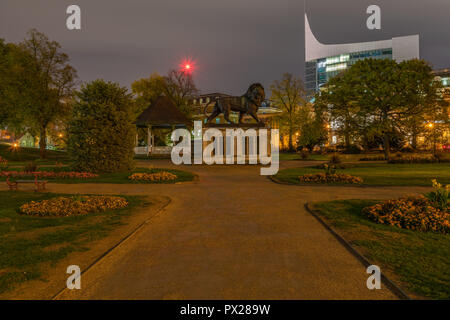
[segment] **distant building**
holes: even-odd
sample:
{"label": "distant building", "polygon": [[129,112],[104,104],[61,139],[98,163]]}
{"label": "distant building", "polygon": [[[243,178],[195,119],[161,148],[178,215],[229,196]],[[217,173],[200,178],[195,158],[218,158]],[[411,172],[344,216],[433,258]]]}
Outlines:
{"label": "distant building", "polygon": [[305,33],[306,89],[311,92],[316,92],[333,77],[342,71],[350,67],[358,61],[369,58],[380,59],[392,59],[399,62],[420,57],[419,40],[419,35],[397,37],[387,40],[367,42],[342,44],[332,44],[326,45],[319,42],[314,35],[310,27],[307,15],[305,15]]}
{"label": "distant building", "polygon": [[450,69],[439,69],[441,70],[437,70],[433,71],[434,75],[441,81],[442,81],[442,85],[446,88],[450,88]]}

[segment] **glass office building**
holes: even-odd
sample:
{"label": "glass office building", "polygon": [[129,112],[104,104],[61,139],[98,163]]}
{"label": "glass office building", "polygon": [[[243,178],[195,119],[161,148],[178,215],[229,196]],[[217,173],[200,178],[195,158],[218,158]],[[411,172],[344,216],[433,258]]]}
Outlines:
{"label": "glass office building", "polygon": [[305,83],[306,89],[312,92],[316,92],[333,77],[344,70],[350,67],[359,60],[370,58],[379,59],[393,59],[400,62],[401,61],[419,58],[419,36],[417,35],[402,37],[398,37],[387,40],[357,43],[339,44],[333,44],[325,45],[319,42],[315,37],[309,25],[308,17],[305,14],[305,46],[306,68]]}

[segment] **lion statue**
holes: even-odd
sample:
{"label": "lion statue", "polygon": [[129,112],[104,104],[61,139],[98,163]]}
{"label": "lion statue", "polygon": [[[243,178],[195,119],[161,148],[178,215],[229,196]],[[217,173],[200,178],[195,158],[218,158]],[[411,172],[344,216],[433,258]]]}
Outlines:
{"label": "lion statue", "polygon": [[262,123],[258,118],[257,113],[259,108],[265,99],[265,94],[264,87],[259,83],[253,83],[248,89],[245,94],[239,97],[217,97],[213,99],[205,106],[204,111],[205,116],[207,116],[206,112],[209,105],[215,102],[214,109],[207,119],[207,123],[211,122],[215,118],[220,114],[223,113],[225,120],[230,124],[233,122],[229,119],[230,111],[239,112],[239,123],[242,123],[242,119],[245,114],[249,115],[259,123]]}

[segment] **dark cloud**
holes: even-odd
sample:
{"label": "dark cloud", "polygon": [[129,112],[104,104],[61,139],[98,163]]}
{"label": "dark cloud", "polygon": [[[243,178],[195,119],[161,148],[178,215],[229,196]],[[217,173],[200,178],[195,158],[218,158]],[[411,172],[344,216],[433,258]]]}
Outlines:
{"label": "dark cloud", "polygon": [[[304,4],[302,0],[130,0],[124,1],[102,0],[34,0],[0,0],[0,37],[16,42],[24,38],[27,30],[34,27],[61,43],[64,50],[70,55],[72,63],[77,69],[81,80],[104,78],[129,86],[133,80],[147,76],[154,71],[164,74],[171,68],[176,68],[184,57],[192,57],[197,63],[196,82],[203,91],[220,91],[239,94],[252,82],[258,81],[267,86],[285,72],[303,75],[304,53]],[[419,1],[415,0],[378,1],[374,0],[308,0],[307,7],[312,27],[318,38],[326,43],[375,40],[404,35],[421,33],[421,55],[438,67],[449,67],[450,38],[448,14],[450,10],[450,0]],[[368,31],[365,26],[366,15],[365,10],[369,4],[379,4],[382,9],[382,31]],[[65,29],[66,9],[69,4],[78,4],[82,10],[82,31],[69,31]]]}

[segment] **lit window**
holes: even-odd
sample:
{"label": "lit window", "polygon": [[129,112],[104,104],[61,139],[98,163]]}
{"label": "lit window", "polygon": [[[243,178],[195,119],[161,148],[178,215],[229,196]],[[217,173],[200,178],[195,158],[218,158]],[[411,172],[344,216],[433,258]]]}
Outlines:
{"label": "lit window", "polygon": [[350,57],[351,56],[347,54],[345,55],[341,55],[340,58],[340,62],[345,62],[349,61]]}
{"label": "lit window", "polygon": [[331,66],[327,66],[326,71],[327,72],[332,72],[346,69],[347,68],[347,64],[345,63],[340,63],[342,64],[338,64]]}

